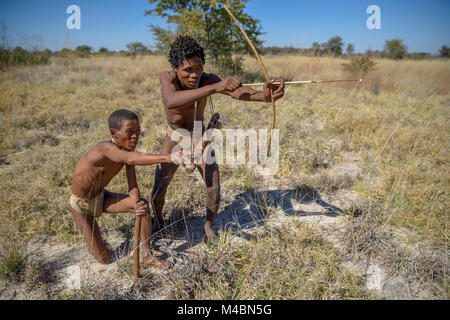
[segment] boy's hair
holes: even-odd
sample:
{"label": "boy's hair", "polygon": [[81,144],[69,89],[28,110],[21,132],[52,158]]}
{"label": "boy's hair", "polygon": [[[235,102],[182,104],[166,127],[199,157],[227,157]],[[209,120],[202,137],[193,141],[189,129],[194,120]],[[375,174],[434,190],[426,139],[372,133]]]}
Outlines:
{"label": "boy's hair", "polygon": [[196,40],[189,36],[178,36],[171,46],[169,56],[169,61],[172,67],[177,67],[182,64],[184,60],[189,59],[194,57],[198,57],[202,59],[203,63],[205,63],[205,56],[203,48],[200,46]]}
{"label": "boy's hair", "polygon": [[110,116],[108,121],[110,129],[114,129],[119,130],[125,120],[139,120],[138,116],[133,112],[129,110],[124,109],[120,109],[113,112]]}

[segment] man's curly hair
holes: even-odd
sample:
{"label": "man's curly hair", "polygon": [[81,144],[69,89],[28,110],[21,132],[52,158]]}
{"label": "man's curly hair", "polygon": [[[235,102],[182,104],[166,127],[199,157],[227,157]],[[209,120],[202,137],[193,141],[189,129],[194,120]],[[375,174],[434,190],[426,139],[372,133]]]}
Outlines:
{"label": "man's curly hair", "polygon": [[205,63],[205,56],[203,48],[200,46],[196,40],[189,36],[178,36],[171,46],[170,51],[169,57],[169,61],[172,67],[177,67],[182,64],[184,60],[189,59],[194,57],[198,57],[202,59],[203,63]]}

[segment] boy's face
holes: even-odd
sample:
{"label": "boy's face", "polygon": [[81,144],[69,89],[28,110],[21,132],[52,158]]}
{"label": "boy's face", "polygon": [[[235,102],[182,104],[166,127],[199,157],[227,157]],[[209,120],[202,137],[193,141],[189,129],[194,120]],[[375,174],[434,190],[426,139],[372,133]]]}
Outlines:
{"label": "boy's face", "polygon": [[140,134],[140,125],[138,120],[135,119],[131,120],[124,120],[119,130],[114,129],[110,129],[110,132],[115,144],[119,145],[119,148],[124,149],[128,151],[134,151],[138,142]]}
{"label": "boy's face", "polygon": [[197,57],[195,57],[188,59],[184,60],[183,63],[173,69],[178,74],[178,78],[182,85],[186,89],[194,89],[198,88],[203,72],[203,62],[201,58]]}

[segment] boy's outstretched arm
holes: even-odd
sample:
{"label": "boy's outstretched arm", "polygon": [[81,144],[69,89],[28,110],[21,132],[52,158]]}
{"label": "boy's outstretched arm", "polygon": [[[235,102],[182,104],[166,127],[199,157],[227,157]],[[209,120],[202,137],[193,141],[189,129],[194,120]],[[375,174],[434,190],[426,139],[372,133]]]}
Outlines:
{"label": "boy's outstretched arm", "polygon": [[115,145],[111,143],[106,143],[103,147],[103,152],[104,156],[114,162],[127,164],[131,166],[136,165],[152,165],[162,163],[173,163],[172,159],[183,156],[183,154],[180,150],[180,153],[174,155],[170,154],[165,155],[155,154],[150,154],[142,153],[134,151],[125,151],[120,149]]}

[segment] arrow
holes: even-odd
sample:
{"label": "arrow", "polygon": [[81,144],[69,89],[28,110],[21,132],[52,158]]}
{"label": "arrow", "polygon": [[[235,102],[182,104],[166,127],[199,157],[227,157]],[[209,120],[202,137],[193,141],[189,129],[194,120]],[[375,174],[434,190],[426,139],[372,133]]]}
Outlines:
{"label": "arrow", "polygon": [[[362,79],[358,79],[354,80],[308,80],[292,81],[288,81],[284,83],[286,84],[307,84],[320,83],[339,82],[361,82],[364,80]],[[251,83],[247,84],[243,84],[243,86],[260,86],[266,84],[264,83]],[[278,81],[276,81],[271,84],[278,85],[281,83]]]}

